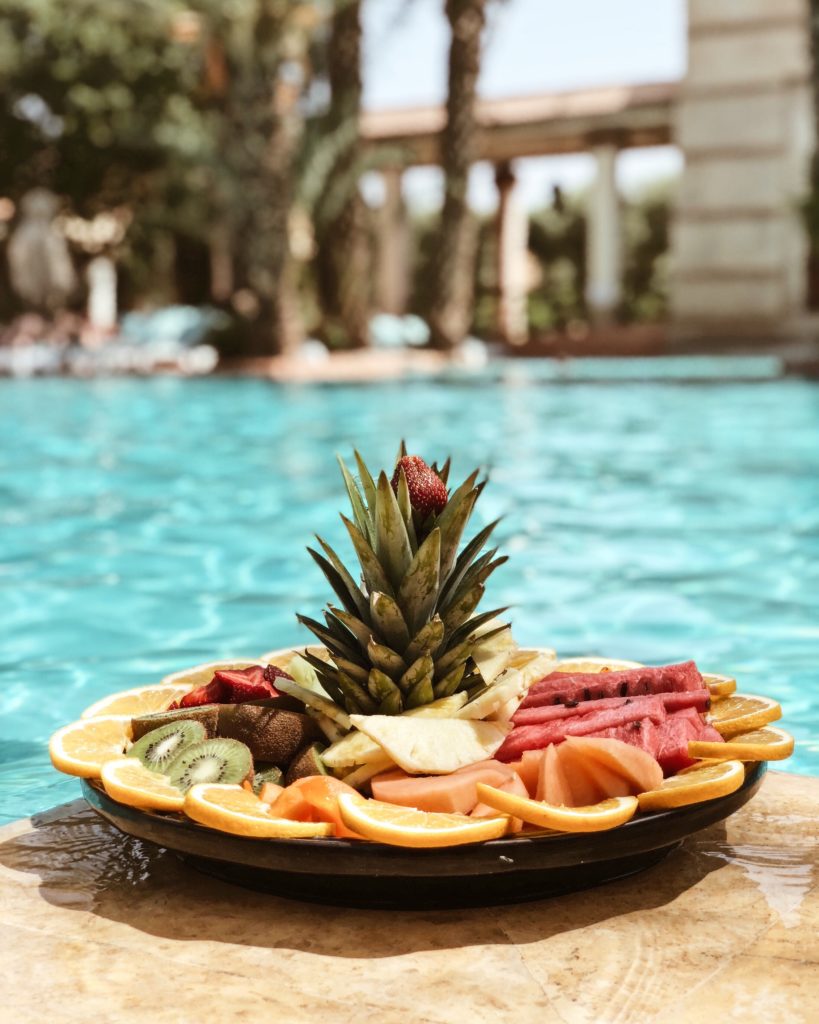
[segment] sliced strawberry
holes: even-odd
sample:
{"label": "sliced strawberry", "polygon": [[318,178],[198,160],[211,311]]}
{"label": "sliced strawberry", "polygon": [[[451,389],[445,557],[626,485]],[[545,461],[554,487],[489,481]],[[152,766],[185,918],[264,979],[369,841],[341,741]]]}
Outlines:
{"label": "sliced strawberry", "polygon": [[239,703],[276,697],[288,698],[273,686],[273,680],[277,678],[293,679],[290,675],[278,667],[271,665],[264,666],[256,665],[244,669],[224,670],[217,670],[209,683],[185,695],[174,707],[191,707],[213,703],[222,704]]}
{"label": "sliced strawberry", "polygon": [[207,685],[198,688],[183,696],[178,703],[177,707],[193,707],[208,704],[226,703],[226,688],[216,674]]}

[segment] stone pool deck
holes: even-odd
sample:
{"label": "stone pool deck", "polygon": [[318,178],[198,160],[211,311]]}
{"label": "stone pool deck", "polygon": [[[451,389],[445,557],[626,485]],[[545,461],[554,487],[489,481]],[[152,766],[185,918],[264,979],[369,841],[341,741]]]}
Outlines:
{"label": "stone pool deck", "polygon": [[693,836],[660,865],[628,880],[551,900],[487,910],[391,913],[309,906],[235,888],[187,870],[173,854],[125,838],[79,801],[0,829],[0,1021],[17,1024],[103,1021],[108,1024],[268,1021],[290,1024],[442,1024],[514,1022],[518,1024],[700,1024],[732,1021],[795,1024],[819,1022],[819,780],[770,772],[759,794],[734,817]]}

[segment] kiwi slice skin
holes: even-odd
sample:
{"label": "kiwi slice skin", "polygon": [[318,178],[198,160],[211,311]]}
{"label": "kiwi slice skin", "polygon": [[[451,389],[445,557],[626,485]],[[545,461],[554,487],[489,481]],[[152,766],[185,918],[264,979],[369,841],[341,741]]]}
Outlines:
{"label": "kiwi slice skin", "polygon": [[272,763],[283,770],[287,769],[295,756],[308,744],[323,737],[317,723],[307,715],[265,706],[246,704],[220,705],[219,710],[218,735],[238,740],[247,745],[255,761]]}
{"label": "kiwi slice skin", "polygon": [[285,776],[284,785],[288,786],[299,779],[319,775],[328,775],[327,769],[321,757],[321,753],[324,748],[317,744],[310,744],[301,750],[292,761]]}
{"label": "kiwi slice skin", "polygon": [[132,737],[135,742],[144,735],[164,725],[182,721],[194,720],[200,723],[204,727],[207,739],[217,735],[218,709],[217,705],[203,705],[198,707],[173,709],[134,717],[132,721]]}
{"label": "kiwi slice skin", "polygon": [[206,739],[187,748],[170,764],[166,772],[172,783],[185,792],[194,785],[202,783],[239,784],[253,775],[253,760],[250,751],[246,745],[234,739],[215,738]]}
{"label": "kiwi slice skin", "polygon": [[265,766],[258,765],[254,771],[253,782],[253,791],[258,795],[263,787],[267,783],[271,783],[275,785],[283,785],[283,773],[281,769],[276,766],[269,765]]}
{"label": "kiwi slice skin", "polygon": [[150,770],[165,773],[173,762],[188,748],[206,739],[205,727],[199,722],[184,719],[179,721],[168,723],[143,735],[127,752],[128,756],[137,758]]}

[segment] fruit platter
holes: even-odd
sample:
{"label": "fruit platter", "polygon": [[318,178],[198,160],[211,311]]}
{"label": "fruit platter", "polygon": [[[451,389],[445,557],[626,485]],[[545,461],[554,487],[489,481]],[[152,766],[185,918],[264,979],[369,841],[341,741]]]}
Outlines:
{"label": "fruit platter", "polygon": [[297,898],[382,907],[464,905],[538,898],[625,876],[656,863],[688,835],[734,813],[760,786],[767,762],[790,757],[794,740],[776,724],[782,709],[772,698],[740,694],[731,675],[702,672],[693,660],[657,667],[601,656],[561,658],[550,647],[520,648],[504,608],[480,609],[490,574],[507,559],[490,544],[497,520],[468,536],[468,525],[485,483],[474,470],[459,486],[450,487],[450,462],[430,465],[401,445],[393,470],[373,476],[357,452],[354,473],[339,459],[352,515],[341,515],[356,558],[350,566],[321,538],[310,552],[333,592],[321,619],[297,616],[316,643],[187,668],[154,683],[103,698],[51,737],[50,754],[55,768],[82,779],[84,796],[97,811],[124,832],[175,851],[201,870],[242,884]]}

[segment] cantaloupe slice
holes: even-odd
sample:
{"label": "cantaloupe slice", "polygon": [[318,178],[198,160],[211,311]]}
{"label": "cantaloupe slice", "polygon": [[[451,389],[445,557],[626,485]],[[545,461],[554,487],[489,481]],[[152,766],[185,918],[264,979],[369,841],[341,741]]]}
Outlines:
{"label": "cantaloupe slice", "polygon": [[[403,772],[393,771],[376,776],[371,783],[373,797],[381,801],[435,813],[453,813],[470,814],[477,802],[477,783],[481,782],[501,788],[512,779],[520,779],[506,767],[488,762],[444,776],[412,776]],[[498,812],[494,811],[490,816],[496,816]]]}
{"label": "cantaloupe slice", "polygon": [[[518,774],[514,772],[502,785],[497,788],[504,792],[508,792],[525,799],[529,798],[528,790]],[[497,816],[498,812],[485,803],[477,802],[470,813],[471,817],[481,818],[486,817],[490,818]],[[520,818],[510,817],[506,833],[516,833],[521,831],[523,827],[523,822]]]}
{"label": "cantaloupe slice", "polygon": [[626,778],[632,787],[632,794],[655,789],[662,783],[663,773],[659,764],[651,755],[636,747],[615,739],[587,737],[567,737],[562,746],[577,752],[580,756],[601,763],[606,767]]}
{"label": "cantaloupe slice", "polygon": [[566,745],[565,741],[556,747],[556,756],[571,794],[570,800],[565,801],[566,805],[574,807],[589,806],[599,802],[605,798],[597,784],[595,777],[589,766],[589,762],[585,754],[577,751]]}
{"label": "cantaloupe slice", "polygon": [[524,752],[520,760],[505,766],[513,770],[519,775],[527,789],[531,798],[536,798],[539,777],[544,750],[533,750]]}
{"label": "cantaloupe slice", "polygon": [[541,752],[538,781],[535,794],[535,798],[558,806],[572,806],[572,793],[568,781],[558,754],[558,746],[551,744]]}

